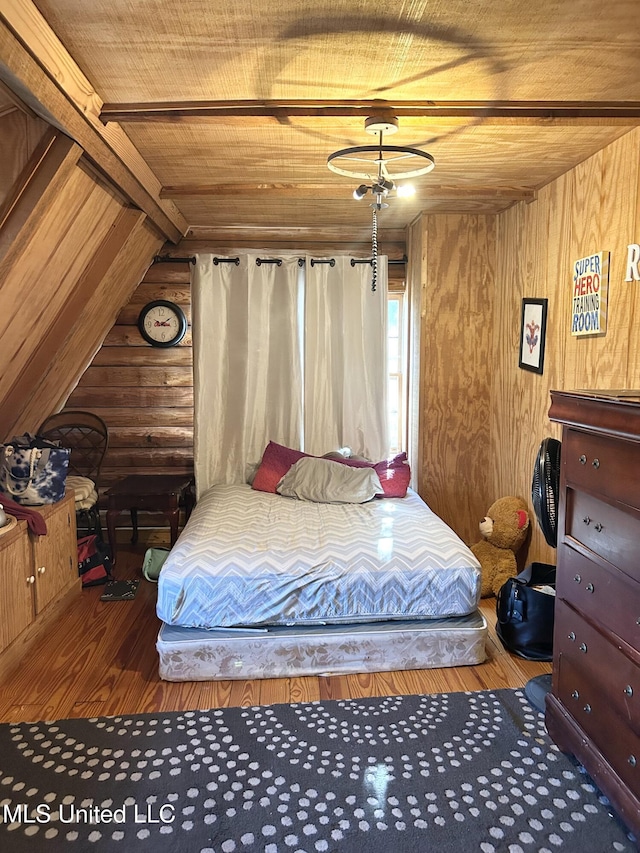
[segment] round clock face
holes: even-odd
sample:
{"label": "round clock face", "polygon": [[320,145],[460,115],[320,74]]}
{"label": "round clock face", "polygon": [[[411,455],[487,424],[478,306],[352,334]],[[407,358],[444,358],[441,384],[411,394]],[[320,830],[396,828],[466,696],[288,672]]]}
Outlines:
{"label": "round clock face", "polygon": [[138,321],[138,327],[142,337],[152,345],[158,347],[169,347],[177,345],[185,335],[187,328],[186,316],[180,307],[174,303],[162,300],[157,300],[147,304],[140,313]]}

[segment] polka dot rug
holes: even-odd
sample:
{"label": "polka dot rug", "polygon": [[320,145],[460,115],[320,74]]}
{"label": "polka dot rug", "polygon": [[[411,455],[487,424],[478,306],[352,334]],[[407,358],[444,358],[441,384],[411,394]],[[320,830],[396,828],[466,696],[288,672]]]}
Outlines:
{"label": "polka dot rug", "polygon": [[523,690],[506,690],[377,698],[2,725],[0,729],[0,850],[10,853],[88,853],[170,853],[378,853],[470,853],[623,853],[637,846],[585,772],[557,750],[546,733],[543,715],[528,703]]}

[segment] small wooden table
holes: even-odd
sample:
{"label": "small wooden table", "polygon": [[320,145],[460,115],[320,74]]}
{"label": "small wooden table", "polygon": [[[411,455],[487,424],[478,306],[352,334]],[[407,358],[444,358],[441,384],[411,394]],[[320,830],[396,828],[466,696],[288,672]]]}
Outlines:
{"label": "small wooden table", "polygon": [[116,562],[116,520],[122,511],[129,510],[133,529],[132,543],[136,543],[138,538],[137,514],[139,509],[162,513],[170,526],[172,547],[178,538],[179,500],[184,497],[185,513],[188,520],[193,504],[193,494],[191,488],[194,479],[189,475],[129,475],[112,486],[107,491],[108,506],[106,516],[108,535],[114,566]]}

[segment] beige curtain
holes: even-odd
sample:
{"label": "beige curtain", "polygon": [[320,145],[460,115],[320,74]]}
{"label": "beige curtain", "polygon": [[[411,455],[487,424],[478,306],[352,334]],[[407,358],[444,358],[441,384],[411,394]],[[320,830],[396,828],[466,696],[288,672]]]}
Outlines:
{"label": "beige curtain", "polygon": [[387,388],[386,371],[387,258],[379,258],[376,292],[371,291],[372,268],[369,264],[352,264],[350,257],[335,257],[335,265],[306,262],[304,448],[311,454],[320,455],[332,449],[348,446],[356,453],[378,460],[386,457],[388,450]]}
{"label": "beige curtain", "polygon": [[213,254],[198,255],[192,277],[192,322],[194,369],[194,458],[198,496],[215,483],[245,483],[261,459],[264,448],[270,440],[317,455],[344,446],[378,461],[387,455],[386,366],[387,269],[386,258],[380,258],[377,291],[371,293],[371,265],[351,263],[349,258],[337,257],[333,265],[298,261],[299,255],[278,255],[282,264],[256,263],[263,256],[253,252],[239,255],[239,263],[215,263]]}
{"label": "beige curtain", "polygon": [[213,484],[244,482],[260,461],[264,448],[270,439],[291,447],[301,447],[302,419],[301,316],[302,278],[297,256],[279,256],[282,264],[257,263],[258,253],[247,253],[239,256],[239,264],[221,262],[214,265],[214,255],[198,255],[192,277],[192,323],[194,362],[194,459],[198,496]]}

